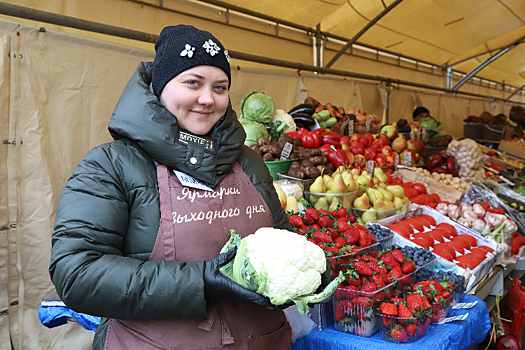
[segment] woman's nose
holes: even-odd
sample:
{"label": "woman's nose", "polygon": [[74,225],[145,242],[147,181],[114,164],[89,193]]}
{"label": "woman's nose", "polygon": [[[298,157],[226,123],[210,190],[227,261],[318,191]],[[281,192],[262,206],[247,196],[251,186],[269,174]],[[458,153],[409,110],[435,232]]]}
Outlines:
{"label": "woman's nose", "polygon": [[204,89],[203,88],[202,93],[199,97],[198,102],[203,105],[210,106],[214,104],[214,102],[213,91],[209,89]]}

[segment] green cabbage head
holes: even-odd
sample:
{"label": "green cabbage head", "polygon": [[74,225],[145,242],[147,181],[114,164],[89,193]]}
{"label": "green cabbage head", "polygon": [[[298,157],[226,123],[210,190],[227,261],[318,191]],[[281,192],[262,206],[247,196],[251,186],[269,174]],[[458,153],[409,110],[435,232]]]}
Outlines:
{"label": "green cabbage head", "polygon": [[244,96],[241,102],[241,113],[244,118],[251,121],[267,124],[270,123],[275,113],[275,105],[271,97],[267,95],[263,92],[252,91]]}
{"label": "green cabbage head", "polygon": [[251,121],[241,117],[239,120],[242,125],[244,129],[246,134],[246,138],[244,144],[249,147],[250,147],[258,143],[259,138],[269,138],[268,132],[266,128],[263,124],[257,122]]}

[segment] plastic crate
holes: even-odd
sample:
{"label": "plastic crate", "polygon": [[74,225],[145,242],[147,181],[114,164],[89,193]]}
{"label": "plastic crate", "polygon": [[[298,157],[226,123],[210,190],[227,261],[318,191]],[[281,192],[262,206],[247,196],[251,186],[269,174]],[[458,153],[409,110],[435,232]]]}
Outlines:
{"label": "plastic crate", "polygon": [[[379,314],[377,315],[380,322],[379,322],[380,339],[386,341],[397,343],[411,343],[416,341],[428,333],[430,322],[430,318],[426,313],[418,317],[406,318],[402,318]],[[415,327],[414,329],[410,329],[410,327]]]}
{"label": "plastic crate", "polygon": [[319,210],[321,208],[332,211],[337,207],[340,202],[345,209],[350,210],[353,203],[355,199],[363,194],[365,191],[364,189],[351,192],[343,193],[339,194],[329,193],[319,193],[304,191],[304,197],[306,201]]}
{"label": "plastic crate", "polygon": [[448,314],[452,306],[453,302],[453,298],[454,294],[452,294],[446,299],[444,299],[439,302],[431,302],[432,311],[431,322],[432,325],[437,324],[445,318]]}
{"label": "plastic crate", "polygon": [[357,218],[362,218],[365,213],[367,213],[367,221],[363,221],[366,219],[362,219],[364,224],[370,221],[375,221],[384,219],[394,215],[399,214],[408,210],[408,203],[391,209],[385,210],[364,209],[360,209],[353,207],[350,208],[353,215]]}
{"label": "plastic crate", "polygon": [[299,160],[296,158],[293,159],[290,159],[282,161],[271,161],[265,162],[265,163],[268,168],[271,175],[274,180],[278,180],[279,178],[278,172],[279,173],[283,173],[287,172],[292,162]]}
{"label": "plastic crate", "polygon": [[468,138],[476,140],[477,139],[479,140],[484,138],[484,129],[485,131],[484,125],[486,124],[479,123],[467,122],[463,122],[464,127],[463,134],[463,138]]}

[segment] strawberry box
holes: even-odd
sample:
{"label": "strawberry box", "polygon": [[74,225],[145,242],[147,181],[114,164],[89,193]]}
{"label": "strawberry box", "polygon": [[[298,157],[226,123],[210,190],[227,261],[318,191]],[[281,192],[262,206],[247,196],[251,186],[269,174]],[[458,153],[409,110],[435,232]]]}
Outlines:
{"label": "strawberry box", "polygon": [[452,294],[447,298],[441,298],[441,300],[431,302],[432,311],[431,322],[432,325],[437,324],[445,318],[448,314],[452,306],[454,294]]}
{"label": "strawberry box", "polygon": [[384,315],[379,312],[377,316],[379,325],[380,339],[386,341],[397,343],[408,343],[415,342],[428,333],[430,322],[430,316],[426,314],[421,315],[418,317],[403,318],[394,316]]}

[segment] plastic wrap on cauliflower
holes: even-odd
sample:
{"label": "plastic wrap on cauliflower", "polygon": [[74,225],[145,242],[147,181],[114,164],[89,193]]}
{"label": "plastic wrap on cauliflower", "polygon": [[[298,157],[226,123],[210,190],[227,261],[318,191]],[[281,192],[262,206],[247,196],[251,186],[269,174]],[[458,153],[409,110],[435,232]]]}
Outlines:
{"label": "plastic wrap on cauliflower", "polygon": [[294,301],[302,315],[308,313],[308,303],[318,303],[331,295],[344,278],[342,274],[334,280],[319,294],[313,294],[321,284],[321,275],[326,269],[326,258],[323,250],[302,236],[290,231],[265,227],[259,229],[253,234],[249,235],[243,239],[232,230],[230,239],[220,252],[226,252],[234,246],[238,247],[237,255],[234,260],[220,270],[223,274],[233,279],[236,283],[269,297],[271,302],[275,305],[281,305],[290,301]]}

